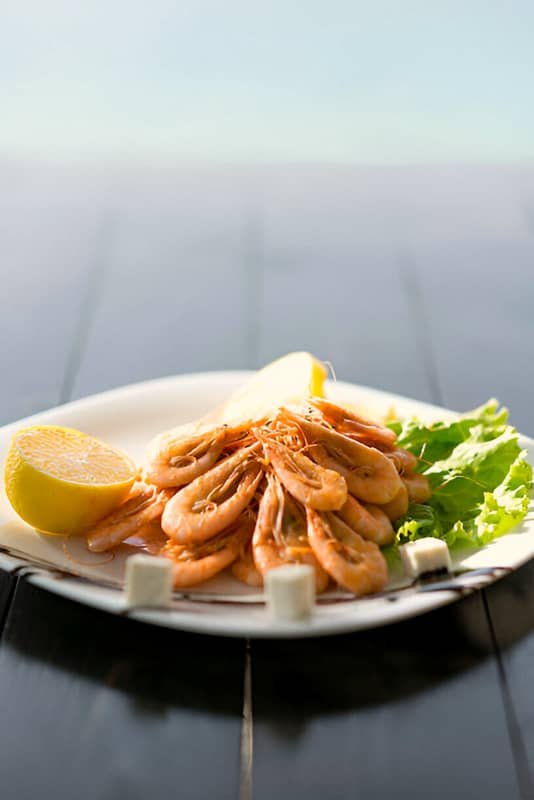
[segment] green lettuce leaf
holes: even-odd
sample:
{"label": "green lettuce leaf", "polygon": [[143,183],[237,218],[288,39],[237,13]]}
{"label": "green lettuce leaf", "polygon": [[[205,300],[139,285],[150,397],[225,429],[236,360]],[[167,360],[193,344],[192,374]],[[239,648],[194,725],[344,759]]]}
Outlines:
{"label": "green lettuce leaf", "polygon": [[419,471],[426,475],[432,487],[433,495],[427,504],[410,506],[407,515],[397,523],[397,544],[426,536],[433,536],[445,539],[451,546],[459,541],[480,546],[510,530],[525,516],[529,505],[529,496],[532,483],[532,469],[519,445],[517,431],[507,423],[508,412],[491,399],[487,404],[455,420],[426,425],[416,420],[392,423],[390,427],[398,434],[398,444],[419,457]]}

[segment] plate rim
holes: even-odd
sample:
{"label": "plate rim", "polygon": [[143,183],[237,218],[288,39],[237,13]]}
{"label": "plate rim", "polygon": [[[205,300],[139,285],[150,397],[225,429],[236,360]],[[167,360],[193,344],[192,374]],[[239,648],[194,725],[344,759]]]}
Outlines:
{"label": "plate rim", "polygon": [[[389,604],[390,612],[370,624],[356,615],[343,615],[337,618],[322,618],[319,622],[313,615],[309,622],[287,623],[265,619],[266,609],[262,609],[264,618],[262,627],[253,621],[249,624],[240,620],[236,626],[229,624],[226,617],[214,615],[210,622],[210,616],[181,612],[173,606],[170,610],[132,610],[124,614],[124,602],[115,602],[113,608],[96,595],[102,592],[102,586],[84,581],[85,592],[73,592],[68,580],[77,581],[74,576],[60,581],[50,573],[35,565],[30,558],[15,556],[0,552],[0,568],[10,573],[20,571],[21,576],[31,584],[77,603],[140,622],[192,633],[237,638],[277,639],[284,638],[308,638],[346,634],[394,624],[446,606],[504,577],[504,573],[487,579],[475,587],[470,587],[460,596],[457,591],[443,590],[433,596],[417,595],[416,605],[401,603]],[[163,376],[112,388],[57,405],[0,426],[0,436],[6,436],[23,425],[46,423],[46,419],[64,411],[89,410],[110,400],[114,401],[135,391],[140,394],[182,384],[204,382],[208,385],[214,381],[235,382],[236,387],[256,370],[215,370]],[[346,381],[328,381],[327,385],[378,396],[388,403],[400,402],[422,407],[429,413],[453,415],[459,412],[382,389]],[[534,448],[534,439],[519,433],[520,445]],[[376,603],[379,598],[360,598],[354,603],[366,605]],[[534,556],[530,555],[515,565],[514,572]],[[116,600],[123,597],[119,589],[110,589]]]}

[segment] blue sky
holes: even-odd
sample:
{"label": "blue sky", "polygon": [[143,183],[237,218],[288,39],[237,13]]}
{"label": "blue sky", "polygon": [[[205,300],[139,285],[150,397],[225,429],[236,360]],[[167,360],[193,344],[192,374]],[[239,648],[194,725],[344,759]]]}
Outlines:
{"label": "blue sky", "polygon": [[165,0],[94,0],[84,3],[62,0],[3,0],[0,9],[0,156],[47,156],[55,158],[115,158],[271,161],[280,159],[366,163],[398,163],[468,161],[514,162],[534,159],[534,6],[533,2],[376,0],[372,3],[261,0],[199,0],[180,2]]}

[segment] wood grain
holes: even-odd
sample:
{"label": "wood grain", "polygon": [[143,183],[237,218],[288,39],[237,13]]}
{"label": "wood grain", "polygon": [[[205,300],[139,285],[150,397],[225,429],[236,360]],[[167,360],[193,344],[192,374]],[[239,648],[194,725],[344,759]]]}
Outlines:
{"label": "wood grain", "polygon": [[406,798],[487,798],[520,797],[499,688],[497,669],[484,618],[480,595],[415,620],[371,632],[304,643],[255,643],[252,679],[254,689],[254,797],[258,800],[275,797],[296,799],[361,797],[370,800],[387,797]]}
{"label": "wood grain", "polygon": [[3,799],[28,798],[43,794],[57,798],[103,799],[161,797],[177,793],[200,800],[207,797],[236,798],[239,775],[239,739],[244,645],[240,642],[182,634],[107,615],[44,592],[20,580],[0,650],[0,690],[2,741],[0,760]]}
{"label": "wood grain", "polygon": [[164,184],[139,188],[117,217],[117,230],[113,260],[105,277],[105,287],[87,334],[87,340],[74,385],[74,395],[78,396],[132,382],[181,372],[250,367],[247,338],[250,333],[248,266],[248,247],[246,226],[240,192],[225,180],[210,180],[201,173],[196,183],[191,177],[178,175],[174,186],[166,193]]}

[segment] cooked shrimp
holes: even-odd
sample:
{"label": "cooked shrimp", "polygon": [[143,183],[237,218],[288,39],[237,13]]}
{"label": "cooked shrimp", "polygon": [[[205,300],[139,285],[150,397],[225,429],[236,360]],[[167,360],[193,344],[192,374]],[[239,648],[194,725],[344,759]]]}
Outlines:
{"label": "cooked shrimp", "polygon": [[258,588],[263,586],[263,577],[257,568],[253,559],[252,544],[250,540],[247,545],[242,550],[238,558],[233,563],[231,569],[234,577],[249,586]]}
{"label": "cooked shrimp", "polygon": [[[228,426],[230,425],[224,424],[225,431],[224,454],[230,454],[236,450],[256,443],[256,439],[251,431],[254,424],[249,422]],[[260,420],[257,424],[261,424]]]}
{"label": "cooked shrimp", "polygon": [[269,475],[266,489],[260,502],[257,520],[252,541],[253,558],[258,570],[263,576],[273,568],[289,563],[305,563],[314,566],[317,592],[322,592],[328,584],[329,578],[316,559],[308,539],[305,515],[284,489],[276,475]]}
{"label": "cooked shrimp", "polygon": [[362,504],[353,497],[349,495],[345,504],[338,512],[339,517],[353,530],[365,539],[375,542],[379,546],[384,546],[391,543],[394,538],[394,531],[389,519],[382,509],[377,506],[369,504]]}
{"label": "cooked shrimp", "polygon": [[154,521],[160,521],[165,505],[172,496],[173,492],[168,490],[160,490],[156,487],[148,485],[142,482],[137,482],[132,488],[127,499],[116,509],[98,523],[87,535],[87,541],[88,549],[93,552],[103,552],[120,544],[130,537],[146,532]]}
{"label": "cooked shrimp", "polygon": [[409,505],[409,500],[408,491],[406,486],[403,482],[398,493],[390,502],[381,506],[382,511],[386,514],[391,521],[395,521],[407,513]]}
{"label": "cooked shrimp", "polygon": [[309,402],[335,430],[347,436],[364,442],[370,445],[389,448],[394,446],[396,439],[396,433],[378,423],[355,414],[340,406],[321,398],[313,397]]}
{"label": "cooked shrimp", "polygon": [[167,543],[168,538],[161,528],[161,519],[155,519],[155,520],[143,526],[141,530],[136,532],[125,541],[125,544],[142,549],[151,554],[155,555],[159,554],[160,550]]}
{"label": "cooked shrimp", "polygon": [[253,456],[260,445],[256,443],[250,447],[241,449],[218,464],[205,474],[198,477],[186,487],[178,491],[167,505],[162,515],[162,528],[169,537],[181,544],[189,544],[202,542],[214,536],[233,523],[248,505],[252,499],[263,474],[262,468]]}
{"label": "cooked shrimp", "polygon": [[173,579],[175,588],[184,588],[204,582],[213,577],[232,563],[238,556],[242,548],[252,535],[254,524],[253,518],[244,514],[225,530],[219,533],[208,541],[198,545],[184,546],[170,540],[160,552],[173,561]]}
{"label": "cooked shrimp", "polygon": [[404,475],[402,479],[407,489],[410,503],[423,503],[430,499],[432,492],[428,480],[424,475],[416,473],[410,473],[405,475]]}
{"label": "cooked shrimp", "polygon": [[383,452],[394,464],[399,474],[402,475],[406,472],[412,471],[417,467],[418,461],[417,457],[405,449],[399,448],[393,450]]}
{"label": "cooked shrimp", "polygon": [[258,437],[262,442],[265,454],[283,485],[294,498],[303,504],[321,510],[335,510],[340,508],[345,502],[347,495],[347,486],[343,477],[336,471],[320,466],[301,453],[292,451],[286,446],[257,432]]}
{"label": "cooked shrimp", "polygon": [[322,566],[341,586],[357,595],[363,595],[381,591],[388,582],[388,571],[386,561],[375,542],[367,541],[354,531],[334,513],[320,513],[308,507],[307,515],[309,539],[315,554]]}
{"label": "cooked shrimp", "polygon": [[149,453],[148,461],[143,473],[144,478],[149,482],[159,487],[179,487],[187,484],[210,469],[221,455],[227,434],[224,426],[201,432],[191,433],[190,426],[184,426],[168,434],[161,435],[151,446]]}
{"label": "cooked shrimp", "polygon": [[310,455],[324,467],[335,470],[345,478],[349,492],[359,499],[372,503],[381,504],[389,502],[397,493],[401,485],[400,478],[394,465],[381,451],[357,441],[293,412],[284,409],[280,414],[287,420],[293,421],[299,428],[310,443],[319,443],[323,447],[310,450]]}

